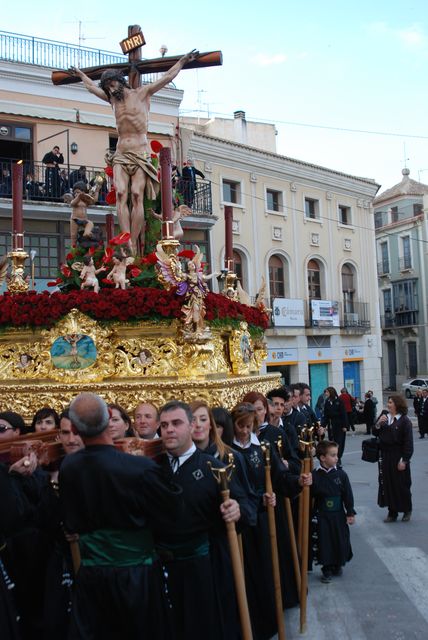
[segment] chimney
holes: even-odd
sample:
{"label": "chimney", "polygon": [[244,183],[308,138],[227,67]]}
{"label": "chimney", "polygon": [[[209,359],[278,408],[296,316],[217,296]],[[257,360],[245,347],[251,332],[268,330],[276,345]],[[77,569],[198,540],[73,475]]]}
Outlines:
{"label": "chimney", "polygon": [[246,144],[247,140],[247,125],[245,115],[245,111],[241,110],[234,111],[234,135],[235,141],[241,143]]}

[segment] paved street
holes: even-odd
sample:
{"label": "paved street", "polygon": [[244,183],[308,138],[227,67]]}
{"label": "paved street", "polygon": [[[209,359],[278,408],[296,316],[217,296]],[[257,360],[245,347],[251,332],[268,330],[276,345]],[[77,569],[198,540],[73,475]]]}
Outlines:
{"label": "paved street", "polygon": [[420,440],[414,428],[415,452],[412,460],[413,498],[413,517],[410,523],[397,522],[390,524],[382,523],[387,511],[377,507],[377,465],[361,461],[361,446],[363,425],[359,425],[360,435],[348,436],[343,462],[354,489],[357,522],[351,529],[351,535],[354,557],[344,569],[343,575],[327,585],[320,583],[320,567],[315,566],[309,575],[308,618],[307,634],[299,634],[299,609],[286,612],[287,640],[309,637],[319,640],[330,640],[336,637],[355,640],[420,640],[428,638],[428,493],[426,489],[428,478],[428,438]]}

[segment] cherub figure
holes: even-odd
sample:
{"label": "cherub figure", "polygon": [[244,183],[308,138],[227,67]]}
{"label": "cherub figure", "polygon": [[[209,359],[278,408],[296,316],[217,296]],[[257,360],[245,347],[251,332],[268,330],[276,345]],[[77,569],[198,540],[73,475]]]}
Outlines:
{"label": "cherub figure", "polygon": [[80,227],[84,227],[83,234],[83,238],[90,238],[95,225],[88,219],[87,212],[87,206],[92,205],[98,200],[98,195],[100,187],[100,183],[96,183],[95,187],[91,190],[91,194],[87,193],[87,185],[82,181],[74,183],[73,192],[73,198],[70,203],[72,210],[72,214],[70,220],[70,236],[72,245],[76,245],[78,237],[78,232]]}
{"label": "cherub figure", "polygon": [[120,288],[124,290],[129,282],[126,278],[127,258],[122,252],[121,254],[114,254],[112,260],[113,264],[113,268],[107,276],[107,279],[111,280],[115,283],[116,287],[114,288]]}
{"label": "cherub figure", "polygon": [[202,261],[202,254],[198,246],[194,244],[194,257],[187,262],[187,273],[182,270],[180,262],[175,254],[171,255],[166,254],[160,244],[158,244],[156,254],[160,271],[159,278],[166,288],[177,287],[177,294],[185,297],[185,303],[182,307],[182,312],[184,316],[183,320],[187,333],[200,336],[206,332],[204,320],[206,312],[205,308],[204,299],[208,292],[206,281],[218,275],[216,272],[208,276],[203,274],[201,265]]}
{"label": "cherub figure", "polygon": [[83,261],[84,265],[80,273],[80,277],[82,281],[81,285],[81,289],[88,288],[93,288],[95,293],[98,293],[100,288],[99,282],[97,278],[97,274],[105,270],[105,267],[102,267],[96,270],[93,260],[93,256],[84,256]]}
{"label": "cherub figure", "polygon": [[[173,235],[175,239],[179,240],[183,237],[184,233],[181,224],[181,220],[185,217],[192,215],[192,210],[186,205],[181,205],[174,209],[174,215],[172,219],[173,225]],[[163,216],[152,209],[151,211],[153,216],[158,219],[162,221],[163,220]]]}

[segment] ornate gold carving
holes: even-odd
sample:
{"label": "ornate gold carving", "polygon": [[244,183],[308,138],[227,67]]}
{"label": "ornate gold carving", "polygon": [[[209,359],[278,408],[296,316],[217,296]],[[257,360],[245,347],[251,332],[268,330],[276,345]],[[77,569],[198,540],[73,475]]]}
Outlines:
{"label": "ornate gold carving", "polygon": [[99,394],[108,402],[118,402],[131,413],[139,402],[150,401],[160,406],[172,399],[179,399],[188,402],[198,399],[204,399],[212,406],[223,406],[229,409],[239,402],[246,393],[255,389],[264,394],[277,386],[280,378],[278,374],[265,374],[267,375],[248,376],[206,380],[130,380],[108,381],[97,383],[74,384],[34,382],[30,384],[0,382],[1,405],[3,410],[12,410],[22,414],[28,422],[34,413],[43,406],[54,406],[56,410],[60,411],[67,407],[73,398],[81,392],[87,391]]}
{"label": "ornate gold carving", "polygon": [[18,293],[26,292],[30,286],[24,277],[25,269],[25,261],[30,256],[23,250],[17,250],[9,253],[8,256],[12,261],[11,270],[11,274],[7,281],[7,288],[8,292],[13,294]]}
{"label": "ornate gold carving", "polygon": [[[160,404],[174,397],[189,401],[199,398],[205,399],[211,403],[230,407],[237,403],[245,392],[256,388],[262,392],[272,388],[280,381],[277,375],[261,376],[257,375],[266,355],[266,346],[262,338],[253,341],[244,321],[238,329],[214,329],[210,338],[187,341],[181,321],[148,321],[101,324],[77,310],[73,310],[50,330],[8,329],[0,335],[0,387],[1,407],[11,409],[29,417],[39,408],[45,405],[53,405],[59,410],[67,406],[73,397],[84,390],[99,393],[109,401],[117,401],[132,410],[139,400],[148,399]],[[75,347],[82,336],[90,338],[96,350],[95,360],[84,368],[80,367]],[[52,357],[52,346],[57,339],[65,340],[70,346],[67,358],[77,368],[59,368]]]}

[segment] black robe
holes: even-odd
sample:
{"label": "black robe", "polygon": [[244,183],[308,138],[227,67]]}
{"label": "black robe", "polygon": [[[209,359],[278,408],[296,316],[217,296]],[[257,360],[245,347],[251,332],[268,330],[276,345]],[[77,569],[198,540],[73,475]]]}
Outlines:
{"label": "black robe", "polygon": [[[413,453],[413,437],[412,424],[409,418],[404,415],[390,425],[376,423],[373,432],[380,439],[379,480],[378,505],[382,507],[388,507],[391,512],[412,512],[410,460]],[[398,471],[397,466],[400,459],[407,463],[404,471]]]}
{"label": "black robe", "polygon": [[317,518],[318,548],[318,563],[326,566],[341,567],[352,558],[352,550],[350,540],[349,528],[345,517],[355,515],[353,494],[348,475],[341,469],[334,469],[328,472],[318,468],[313,473],[312,495],[315,499],[314,508]]}
{"label": "black robe", "polygon": [[[60,499],[63,509],[65,526],[68,531],[80,534],[82,543],[82,535],[107,530],[118,530],[129,536],[146,532],[153,528],[165,526],[170,518],[180,519],[182,509],[181,490],[167,481],[156,463],[146,458],[123,453],[108,445],[92,445],[65,458],[59,473]],[[167,604],[164,597],[163,578],[160,565],[155,561],[151,564],[140,562],[127,566],[120,562],[118,566],[103,566],[98,560],[95,566],[82,566],[77,575],[69,640],[140,640],[144,638],[170,640],[171,634],[168,627]],[[152,554],[151,544],[147,543],[146,552]]]}
{"label": "black robe", "polygon": [[[252,443],[249,447],[244,449],[234,445],[246,461],[248,474],[251,484],[259,499],[258,506],[257,525],[244,530],[242,536],[244,553],[246,589],[255,640],[266,640],[274,635],[277,631],[272,564],[267,512],[263,504],[263,495],[265,491],[265,465],[261,447]],[[288,473],[279,459],[274,448],[271,448],[271,471],[273,488],[277,495],[276,521],[277,525],[277,536],[283,592],[283,603],[287,606],[294,606],[297,602],[297,592],[292,564],[287,560],[285,552],[290,545],[284,532],[288,531],[280,504],[281,496],[295,497],[300,491],[298,477]]]}
{"label": "black robe", "polygon": [[[183,490],[184,512],[180,520],[171,520],[169,527],[156,532],[157,547],[166,569],[168,589],[171,604],[173,640],[199,640],[203,636],[204,640],[236,640],[240,637],[239,622],[236,613],[230,618],[230,599],[235,600],[233,579],[225,526],[220,511],[221,496],[219,486],[212,473],[209,464],[215,469],[224,466],[220,460],[197,449],[179,468],[173,475],[168,457],[164,454],[159,461],[166,475],[170,476]],[[255,519],[254,503],[246,493],[236,475],[232,475],[230,486],[231,496],[239,502],[241,511],[241,526],[252,524]]]}

